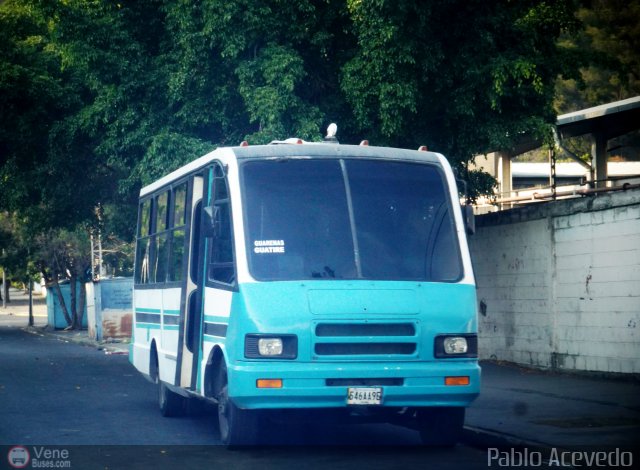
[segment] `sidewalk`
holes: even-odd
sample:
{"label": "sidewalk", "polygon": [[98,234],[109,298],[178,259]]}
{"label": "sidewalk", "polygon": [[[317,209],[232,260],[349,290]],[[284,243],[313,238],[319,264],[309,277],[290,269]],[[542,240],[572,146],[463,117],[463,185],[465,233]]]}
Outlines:
{"label": "sidewalk", "polygon": [[[571,449],[635,448],[640,439],[640,381],[637,376],[628,380],[607,378],[583,374],[554,373],[520,367],[510,364],[483,361],[481,395],[467,411],[464,439],[466,443],[482,447],[525,447],[539,449]],[[113,343],[97,342],[89,339],[86,331],[73,331],[53,330],[47,326],[46,303],[42,297],[34,300],[35,327],[28,328],[28,307],[24,293],[12,291],[12,301],[5,310],[0,307],[0,327],[18,327],[35,334],[53,336],[63,341],[70,341],[105,350],[105,354],[127,354],[129,343]]]}
{"label": "sidewalk", "polygon": [[21,328],[33,334],[52,336],[62,341],[78,343],[104,350],[106,354],[128,354],[129,342],[96,341],[88,337],[87,330],[56,330],[48,325],[46,298],[38,295],[33,295],[33,308],[34,326],[28,327],[29,312],[28,293],[10,287],[10,302],[6,304],[6,308],[2,308],[2,304],[0,301],[0,326]]}
{"label": "sidewalk", "polygon": [[524,368],[511,364],[483,362],[481,395],[467,411],[465,436],[468,441],[484,443],[484,446],[520,446],[547,449],[552,448],[573,449],[617,447],[636,448],[640,440],[640,382],[638,378],[620,379],[605,378],[583,374],[554,373]]}
{"label": "sidewalk", "polygon": [[[0,300],[0,325],[7,326],[24,326],[28,325],[29,311],[28,294],[20,290],[14,288],[10,288],[9,302],[7,302],[5,308],[2,307],[2,303]],[[39,295],[33,294],[33,304],[34,326],[46,326],[47,322],[47,316],[46,299]]]}

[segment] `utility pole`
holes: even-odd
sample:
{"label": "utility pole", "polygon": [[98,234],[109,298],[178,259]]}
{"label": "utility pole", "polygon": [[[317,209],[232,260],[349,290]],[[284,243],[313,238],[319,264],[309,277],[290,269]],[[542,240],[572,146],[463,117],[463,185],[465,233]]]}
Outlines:
{"label": "utility pole", "polygon": [[[6,271],[3,265],[2,272],[2,288],[3,292],[2,295],[2,305],[3,309],[6,308],[6,291],[7,293],[6,284]],[[5,250],[3,247],[2,252],[3,258],[5,254]]]}
{"label": "utility pole", "polygon": [[29,296],[29,320],[28,325],[30,326],[34,326],[33,307],[33,282],[30,278],[28,281],[29,285],[29,290],[28,288]]}
{"label": "utility pole", "polygon": [[95,257],[94,253],[95,253],[94,239],[93,230],[91,230],[90,237],[91,257],[91,280],[94,281],[95,279],[95,262],[94,264]]}
{"label": "utility pole", "polygon": [[103,255],[101,237],[101,232],[102,231],[98,230],[98,246],[99,268],[99,278],[102,279],[104,278],[106,274],[104,270],[103,263]]}

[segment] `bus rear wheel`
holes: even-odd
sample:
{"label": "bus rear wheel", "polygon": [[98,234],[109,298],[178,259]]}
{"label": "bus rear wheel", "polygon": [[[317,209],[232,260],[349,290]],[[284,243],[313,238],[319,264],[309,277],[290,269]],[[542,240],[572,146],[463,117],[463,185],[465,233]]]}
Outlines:
{"label": "bus rear wheel", "polygon": [[432,446],[441,446],[445,447],[454,446],[461,439],[465,416],[465,408],[461,407],[435,407],[431,408],[421,408],[417,410],[416,415],[417,425],[423,445]]}
{"label": "bus rear wheel", "polygon": [[166,384],[159,379],[159,368],[157,358],[156,358],[153,365],[155,368],[153,377],[157,387],[158,395],[158,401],[161,414],[165,417],[181,416],[184,412],[185,398],[170,390]]}
{"label": "bus rear wheel", "polygon": [[218,423],[220,438],[223,444],[229,447],[257,444],[258,426],[257,411],[239,409],[228,396],[228,381],[226,371],[226,367],[223,363],[220,370],[219,392],[217,397],[218,405]]}

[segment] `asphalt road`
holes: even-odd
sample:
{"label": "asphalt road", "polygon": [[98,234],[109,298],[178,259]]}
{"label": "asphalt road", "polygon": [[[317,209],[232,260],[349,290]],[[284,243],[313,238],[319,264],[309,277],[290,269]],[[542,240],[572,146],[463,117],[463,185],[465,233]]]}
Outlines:
{"label": "asphalt road", "polygon": [[126,356],[106,354],[101,350],[30,333],[15,327],[0,326],[0,468],[9,468],[7,454],[23,451],[12,446],[23,445],[32,458],[27,468],[33,468],[35,457],[55,456],[61,463],[66,455],[71,468],[127,469],[132,468],[213,468],[220,466],[242,469],[300,468],[311,469],[409,469],[462,469],[487,468],[487,451],[461,445],[446,449],[420,447],[417,432],[390,425],[354,425],[344,426],[308,423],[298,423],[267,431],[274,436],[274,446],[230,451],[219,445],[213,410],[204,409],[181,418],[163,418],[157,409],[155,387],[144,379],[129,363]]}

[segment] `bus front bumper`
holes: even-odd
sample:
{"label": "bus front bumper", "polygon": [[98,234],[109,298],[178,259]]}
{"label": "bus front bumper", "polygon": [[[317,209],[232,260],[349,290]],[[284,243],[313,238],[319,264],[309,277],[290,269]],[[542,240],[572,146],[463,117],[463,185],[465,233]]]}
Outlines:
{"label": "bus front bumper", "polygon": [[[246,409],[311,408],[332,408],[347,407],[347,396],[350,388],[365,388],[378,387],[382,389],[381,407],[422,407],[467,406],[478,396],[480,389],[480,366],[475,361],[447,361],[424,363],[308,363],[242,362],[228,366],[229,380],[229,395],[238,407]],[[258,388],[258,380],[281,380],[282,388]],[[446,377],[468,377],[468,385],[445,385]]]}

